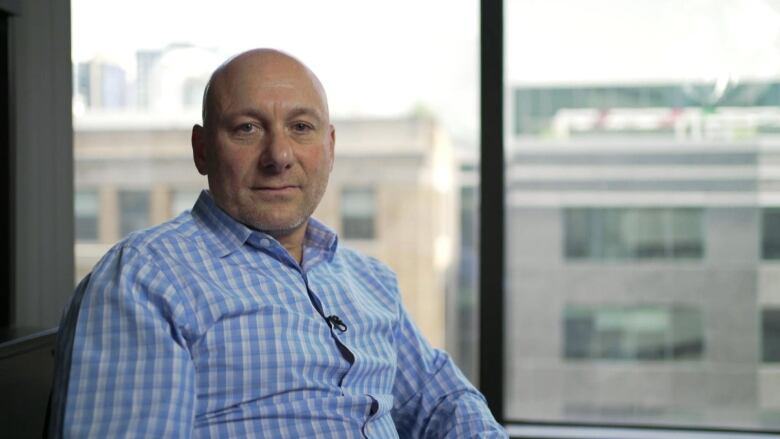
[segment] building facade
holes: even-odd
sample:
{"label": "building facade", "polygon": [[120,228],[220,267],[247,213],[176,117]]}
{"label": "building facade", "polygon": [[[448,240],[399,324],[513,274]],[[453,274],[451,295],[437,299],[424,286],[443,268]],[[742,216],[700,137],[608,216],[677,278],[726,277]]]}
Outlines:
{"label": "building facade", "polygon": [[779,83],[746,83],[713,96],[704,85],[652,85],[573,87],[517,87],[510,92],[511,112],[507,146],[507,370],[508,418],[575,422],[722,426],[779,429],[780,425],[780,272],[778,249],[780,190],[780,139],[777,135]]}

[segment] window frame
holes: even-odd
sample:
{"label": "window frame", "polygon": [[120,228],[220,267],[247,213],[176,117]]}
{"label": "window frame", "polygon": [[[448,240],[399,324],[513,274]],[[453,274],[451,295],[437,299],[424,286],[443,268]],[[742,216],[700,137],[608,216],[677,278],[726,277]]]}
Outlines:
{"label": "window frame", "polygon": [[[51,329],[59,320],[61,311],[72,293],[73,277],[73,190],[72,153],[72,103],[70,49],[70,1],[43,0],[24,2],[17,0],[0,0],[0,12],[6,21],[7,38],[4,42],[4,71],[1,81],[5,112],[2,116],[6,151],[2,154],[8,167],[2,178],[7,183],[0,201],[0,207],[6,207],[0,222],[0,251],[5,251],[9,261],[1,273],[0,312],[4,318],[0,327],[0,350],[20,337]],[[47,126],[46,130],[35,130],[36,126]],[[40,267],[46,267],[44,276]]]}
{"label": "window frame", "polygon": [[478,366],[479,386],[487,401],[490,409],[499,423],[506,424],[504,416],[504,377],[505,367],[504,344],[504,296],[505,255],[504,236],[505,219],[504,192],[505,187],[504,142],[504,33],[503,0],[480,0],[480,127],[479,182],[479,284],[479,357]]}
{"label": "window frame", "polygon": [[15,11],[12,5],[7,5],[3,2],[0,6],[0,78],[4,78],[0,84],[0,146],[0,163],[4,164],[1,172],[3,189],[0,201],[0,209],[4,212],[0,217],[0,248],[7,262],[0,268],[0,318],[0,328],[9,328],[13,320],[11,311],[14,307],[13,294],[15,287],[14,275],[15,269],[15,251],[13,239],[15,232],[13,211],[15,190],[15,180],[14,153],[12,113],[13,91],[11,75],[11,37],[10,23]]}

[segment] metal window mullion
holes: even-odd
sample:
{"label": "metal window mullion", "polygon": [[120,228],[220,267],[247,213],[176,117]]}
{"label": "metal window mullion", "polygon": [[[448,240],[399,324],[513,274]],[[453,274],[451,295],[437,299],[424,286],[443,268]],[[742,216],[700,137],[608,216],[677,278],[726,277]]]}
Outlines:
{"label": "metal window mullion", "polygon": [[480,0],[480,88],[480,195],[479,294],[480,298],[479,313],[479,386],[486,398],[493,414],[500,423],[504,418],[504,370],[505,366],[504,349],[504,318],[505,252],[504,245],[505,197],[504,170],[503,57],[503,0]]}

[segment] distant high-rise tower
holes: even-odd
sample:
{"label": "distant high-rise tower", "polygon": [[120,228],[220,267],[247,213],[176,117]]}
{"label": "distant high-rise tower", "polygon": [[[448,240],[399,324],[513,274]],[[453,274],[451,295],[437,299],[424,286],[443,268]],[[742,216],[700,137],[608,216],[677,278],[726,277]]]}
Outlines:
{"label": "distant high-rise tower", "polygon": [[200,109],[203,92],[210,74],[219,64],[224,57],[213,49],[199,47],[188,43],[175,43],[158,50],[141,50],[136,53],[137,67],[136,89],[137,95],[137,107],[141,110],[160,112],[175,112],[185,110]]}
{"label": "distant high-rise tower", "polygon": [[136,82],[137,98],[137,106],[142,109],[148,109],[151,105],[151,98],[153,90],[155,72],[158,68],[159,62],[163,52],[162,50],[140,50],[136,53],[137,69],[137,78]]}
{"label": "distant high-rise tower", "polygon": [[126,74],[123,68],[110,62],[96,58],[88,62],[79,63],[77,70],[77,90],[83,97],[84,103],[88,108],[97,109],[115,109],[127,107],[127,85]]}

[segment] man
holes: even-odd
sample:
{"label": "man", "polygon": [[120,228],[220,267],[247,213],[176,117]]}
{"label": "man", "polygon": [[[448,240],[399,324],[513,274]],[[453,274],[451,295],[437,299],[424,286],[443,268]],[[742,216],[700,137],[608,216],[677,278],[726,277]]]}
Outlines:
{"label": "man", "polygon": [[490,414],[481,395],[465,379],[446,354],[429,347],[403,308],[394,275],[381,263],[339,246],[335,233],[310,217],[323,195],[334,160],[335,130],[330,123],[326,94],[316,76],[296,59],[276,51],[264,49],[246,52],[226,62],[212,76],[204,97],[203,125],[193,127],[192,143],[195,166],[208,179],[209,191],[203,192],[192,210],[162,225],[131,235],[109,251],[77,289],[61,326],[50,435],[78,437],[342,437],[506,437]]}

